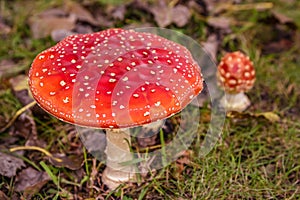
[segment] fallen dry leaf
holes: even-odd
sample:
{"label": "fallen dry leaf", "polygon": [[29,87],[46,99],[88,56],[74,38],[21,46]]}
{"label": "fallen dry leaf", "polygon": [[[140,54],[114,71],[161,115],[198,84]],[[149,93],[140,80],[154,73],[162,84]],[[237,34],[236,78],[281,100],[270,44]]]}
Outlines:
{"label": "fallen dry leaf", "polygon": [[14,145],[18,142],[19,138],[17,137],[12,136],[8,136],[6,137],[2,137],[0,141],[0,149],[5,149],[6,147],[6,149],[13,145]]}
{"label": "fallen dry leaf", "polygon": [[[4,116],[0,115],[0,127],[3,127],[6,126],[7,122],[7,120]],[[1,145],[1,140],[0,143]],[[1,128],[0,129],[1,131]]]}
{"label": "fallen dry leaf", "polygon": [[9,199],[0,189],[0,199],[3,200],[9,200]]}
{"label": "fallen dry leaf", "polygon": [[50,180],[51,180],[47,173],[45,172],[40,172],[30,167],[29,168],[22,170],[17,176],[15,186],[15,190],[18,192],[24,192],[23,194],[27,200],[31,198],[31,196],[40,191],[41,188]]}
{"label": "fallen dry leaf", "polygon": [[[25,75],[17,75],[19,76],[12,77],[9,81],[11,85],[12,89],[14,95],[23,106],[25,106],[29,104],[34,101],[29,89],[28,82],[28,77]],[[45,111],[41,109],[38,105],[36,105],[31,108],[31,109],[35,115],[45,115],[46,113]],[[1,119],[0,121],[1,123]],[[0,127],[2,127],[1,125]]]}
{"label": "fallen dry leaf", "polygon": [[221,17],[208,17],[207,19],[207,23],[211,26],[215,28],[224,29],[230,29],[230,27],[231,19],[227,17],[219,16]]}
{"label": "fallen dry leaf", "polygon": [[159,135],[151,130],[149,130],[142,128],[140,132],[139,133],[138,137],[136,139],[139,147],[142,148],[150,147],[156,145],[158,143],[158,139],[157,141]]}
{"label": "fallen dry leaf", "polygon": [[274,122],[272,123],[280,121],[280,117],[276,114],[272,112],[262,112],[264,113],[260,113],[254,114],[254,116],[259,117],[263,117],[271,122]]}
{"label": "fallen dry leaf", "polygon": [[7,177],[12,177],[16,175],[16,171],[22,167],[25,167],[25,164],[23,160],[14,156],[4,153],[0,152],[0,161],[1,159],[0,166],[0,174]]}
{"label": "fallen dry leaf", "polygon": [[66,6],[64,8],[67,13],[69,13],[69,15],[74,15],[80,21],[87,22],[91,24],[92,25],[96,26],[100,25],[99,23],[93,16],[90,12],[78,3],[74,1],[66,1],[64,5]]}
{"label": "fallen dry leaf", "polygon": [[91,26],[82,24],[76,24],[75,28],[75,32],[79,34],[83,34],[90,33],[94,32]]}
{"label": "fallen dry leaf", "polygon": [[0,35],[6,35],[10,33],[11,31],[11,27],[7,25],[1,20],[0,21]]}
{"label": "fallen dry leaf", "polygon": [[154,15],[154,19],[156,23],[157,23],[159,27],[165,27],[171,24],[172,22],[172,8],[169,7],[165,1],[158,1],[160,2],[154,5],[150,6],[150,12]]}
{"label": "fallen dry leaf", "polygon": [[171,24],[171,23],[175,23],[178,27],[182,27],[186,25],[190,19],[191,15],[190,11],[186,6],[182,5],[172,6],[174,5],[168,5],[166,1],[158,1],[160,2],[156,4],[149,7],[149,11],[154,15],[154,19],[156,23],[157,23],[159,27],[165,27]]}
{"label": "fallen dry leaf", "polygon": [[36,15],[29,18],[29,24],[33,37],[33,38],[37,39],[46,37],[50,35],[52,31],[59,29],[71,30],[75,28],[76,16],[74,15],[69,15],[68,17],[54,16],[56,15],[51,16],[43,17],[42,13],[41,15]]}
{"label": "fallen dry leaf", "polygon": [[[33,118],[32,114],[30,110],[27,110],[27,111],[23,113],[13,122],[12,127],[10,130],[10,135],[13,136],[20,136],[27,139],[26,140],[25,145],[28,146],[34,146],[45,147],[46,145],[45,141],[42,140],[38,138],[38,136],[35,122]],[[19,75],[19,76],[11,78],[9,81],[11,83],[14,94],[23,105],[27,105],[33,101],[32,97],[28,94],[29,89],[28,86],[27,80],[27,76],[23,75]]]}
{"label": "fallen dry leaf", "polygon": [[16,92],[26,89],[27,90],[29,89],[28,82],[28,78],[27,76],[22,74],[22,75],[15,76],[9,79],[9,83],[11,84],[13,90]]}
{"label": "fallen dry leaf", "polygon": [[218,49],[220,42],[218,39],[216,34],[211,34],[211,36],[210,34],[205,42],[202,42],[202,45],[205,51],[209,54],[213,61],[216,61],[216,57],[217,55]]}
{"label": "fallen dry leaf", "polygon": [[34,121],[32,116],[31,114],[31,112],[27,118],[28,122],[26,123],[28,124],[27,126],[28,128],[26,129],[30,129],[31,133],[25,143],[25,146],[35,146],[39,147],[44,148],[48,145],[47,144],[44,140],[39,138],[37,133],[35,121]]}
{"label": "fallen dry leaf", "polygon": [[249,112],[241,113],[234,111],[232,111],[227,113],[227,117],[233,118],[240,119],[254,118],[259,118],[261,117],[268,120],[269,121],[273,123],[280,121],[280,118],[276,113],[272,112],[253,113]]}
{"label": "fallen dry leaf", "polygon": [[96,10],[95,13],[95,17],[97,21],[99,24],[99,25],[107,27],[113,27],[115,22],[107,17],[107,16],[100,8]]}
{"label": "fallen dry leaf", "polygon": [[290,49],[294,46],[294,42],[289,38],[281,38],[280,40],[268,43],[268,44],[263,46],[263,52],[266,54],[278,53],[286,51]]}
{"label": "fallen dry leaf", "polygon": [[85,147],[88,151],[90,153],[96,158],[99,160],[103,160],[107,157],[106,156],[104,152],[106,147],[106,135],[101,131],[93,129],[87,128],[81,128],[77,127],[77,130],[83,143]]}
{"label": "fallen dry leaf", "polygon": [[142,0],[133,0],[129,5],[130,8],[139,10],[146,11],[148,12],[149,10],[149,2]]}
{"label": "fallen dry leaf", "polygon": [[55,16],[58,17],[66,17],[67,15],[67,14],[63,9],[59,8],[50,8],[46,10],[45,10],[37,15],[41,16],[39,17],[46,18]]}
{"label": "fallen dry leaf", "polygon": [[24,70],[29,66],[27,66],[22,63],[16,63],[11,60],[8,60],[4,59],[0,61],[0,79],[7,77],[15,76],[15,75],[20,73],[20,72]]}
{"label": "fallen dry leaf", "polygon": [[45,141],[34,136],[32,136],[26,141],[25,146],[35,146],[39,147],[44,148],[48,145],[47,144]]}
{"label": "fallen dry leaf", "polygon": [[176,163],[176,167],[174,172],[173,173],[174,176],[178,179],[184,178],[181,175],[185,168],[185,166],[190,164],[191,162],[191,158],[193,154],[193,152],[189,150],[185,150],[180,152],[176,155],[177,158]]}
{"label": "fallen dry leaf", "polygon": [[22,105],[26,105],[32,102],[33,100],[33,99],[30,92],[29,93],[28,77],[25,75],[17,75],[19,76],[15,76],[9,79],[9,82],[11,86],[13,93],[16,97],[21,103]]}
{"label": "fallen dry leaf", "polygon": [[223,6],[224,7],[228,8],[228,5],[231,5],[231,2],[227,0],[220,0],[216,1],[210,0],[203,0],[206,8],[208,12],[214,14],[219,13],[219,12],[224,10]]}
{"label": "fallen dry leaf", "polygon": [[49,158],[50,163],[57,167],[64,167],[72,170],[76,170],[80,168],[83,164],[83,157],[79,155],[68,155],[68,156],[64,154],[53,154],[52,153],[53,157],[61,159],[59,163],[57,159],[52,159],[54,158],[50,157]]}
{"label": "fallen dry leaf", "polygon": [[178,27],[182,27],[186,25],[189,21],[191,16],[191,12],[190,11],[186,6],[182,5],[176,5],[172,10],[172,20]]}
{"label": "fallen dry leaf", "polygon": [[111,13],[112,18],[116,20],[124,20],[125,15],[127,8],[126,10],[126,5],[125,4],[121,5],[120,5],[116,7],[110,8],[112,9],[108,12]]}
{"label": "fallen dry leaf", "polygon": [[179,164],[182,165],[186,165],[190,164],[191,161],[189,157],[184,156],[184,157],[179,158],[175,161]]}
{"label": "fallen dry leaf", "polygon": [[28,137],[29,139],[37,136],[37,134],[36,125],[31,113],[29,112],[31,111],[27,111],[23,113],[18,117],[18,118],[13,124],[10,130],[10,135],[16,136],[20,136],[27,139]]}
{"label": "fallen dry leaf", "polygon": [[294,24],[294,23],[293,19],[292,19],[285,15],[281,13],[274,10],[272,10],[272,13],[275,18],[280,22],[278,23],[285,24],[290,23]]}
{"label": "fallen dry leaf", "polygon": [[206,6],[204,2],[200,1],[189,1],[188,4],[189,9],[190,9],[199,14],[204,14],[205,16],[207,9],[206,11]]}

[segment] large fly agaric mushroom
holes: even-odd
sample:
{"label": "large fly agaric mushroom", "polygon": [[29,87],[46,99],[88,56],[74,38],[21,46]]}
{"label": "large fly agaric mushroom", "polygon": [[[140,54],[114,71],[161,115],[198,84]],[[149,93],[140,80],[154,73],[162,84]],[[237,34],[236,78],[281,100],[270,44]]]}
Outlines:
{"label": "large fly agaric mushroom", "polygon": [[218,76],[219,85],[224,87],[225,93],[224,97],[221,100],[222,105],[224,106],[227,111],[236,111],[241,112],[245,110],[250,104],[250,100],[244,93],[252,88],[254,84],[255,80],[255,70],[253,66],[253,62],[246,55],[239,51],[235,51],[237,52],[228,53],[222,58],[220,63],[218,66],[217,78]]}
{"label": "large fly agaric mushroom", "polygon": [[132,166],[126,166],[119,164],[133,159],[128,146],[131,140],[127,129],[136,126],[150,126],[181,111],[185,107],[200,93],[203,87],[203,81],[200,69],[186,48],[176,43],[156,35],[148,33],[141,33],[130,30],[116,29],[109,29],[97,33],[73,35],[66,38],[54,46],[40,53],[33,62],[29,74],[29,84],[33,95],[39,105],[51,114],[63,121],[82,126],[106,130],[107,144],[106,150],[107,158],[107,166],[104,172],[102,181],[112,189],[122,183],[134,179],[134,170]]}

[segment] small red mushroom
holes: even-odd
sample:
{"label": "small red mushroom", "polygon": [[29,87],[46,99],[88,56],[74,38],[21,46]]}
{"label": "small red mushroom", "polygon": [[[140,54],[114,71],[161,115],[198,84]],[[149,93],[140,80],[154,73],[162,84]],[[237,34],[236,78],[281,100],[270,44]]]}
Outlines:
{"label": "small red mushroom", "polygon": [[[108,164],[114,165],[113,169],[106,168],[103,178],[105,183],[111,188],[115,188],[118,184],[130,180],[133,176],[129,173],[124,171],[129,170],[117,163],[132,160],[127,143],[123,141],[124,137],[130,140],[125,128],[149,124],[169,117],[179,112],[189,104],[201,91],[203,87],[203,81],[200,68],[193,59],[189,51],[184,47],[174,42],[153,34],[136,32],[131,30],[115,29],[109,29],[97,33],[72,35],[50,48],[40,53],[33,61],[29,74],[29,83],[32,94],[40,106],[54,116],[64,121],[82,126],[106,129],[108,144],[106,151]],[[119,150],[109,145],[111,143],[121,148]],[[128,152],[125,156],[122,149]]]}
{"label": "small red mushroom", "polygon": [[235,51],[237,52],[228,53],[222,58],[220,63],[218,66],[217,76],[219,85],[223,87],[226,93],[221,102],[225,107],[226,110],[231,111],[237,111],[241,112],[245,110],[250,104],[250,100],[248,98],[244,93],[251,89],[253,87],[255,80],[255,70],[253,66],[253,62],[246,55],[239,51]]}

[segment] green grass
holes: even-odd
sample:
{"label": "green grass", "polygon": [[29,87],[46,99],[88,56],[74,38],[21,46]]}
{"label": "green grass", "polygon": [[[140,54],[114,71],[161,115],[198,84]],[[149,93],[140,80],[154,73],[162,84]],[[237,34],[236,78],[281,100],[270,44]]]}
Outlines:
{"label": "green grass", "polygon": [[[300,58],[300,41],[296,38],[292,47],[279,52],[269,53],[264,52],[264,47],[278,37],[279,30],[274,31],[273,24],[268,24],[271,15],[270,11],[260,12],[247,11],[227,12],[225,16],[233,17],[240,24],[231,28],[233,30],[222,38],[219,59],[224,51],[234,51],[240,49],[246,52],[254,62],[257,74],[257,80],[255,86],[248,94],[252,102],[251,112],[262,112],[271,111],[277,113],[281,118],[279,123],[272,123],[267,120],[259,118],[226,119],[222,136],[214,148],[206,157],[200,158],[196,156],[200,141],[207,129],[209,121],[202,118],[198,138],[189,149],[196,152],[189,157],[189,163],[181,165],[175,162],[165,168],[155,172],[152,179],[139,184],[124,184],[117,191],[109,192],[100,184],[101,174],[104,168],[102,163],[98,161],[93,164],[93,157],[85,152],[78,136],[70,136],[70,132],[74,131],[73,127],[47,115],[34,116],[37,127],[38,137],[46,142],[45,149],[51,152],[67,153],[73,151],[82,152],[84,159],[81,169],[73,170],[54,166],[39,152],[26,152],[24,156],[44,171],[51,175],[51,179],[35,197],[37,199],[67,199],[67,191],[88,198],[95,199],[100,194],[110,199],[116,199],[120,196],[124,199],[293,199],[300,199],[300,78],[299,74]],[[0,36],[3,41],[0,46],[0,60],[10,59],[24,67],[20,73],[26,74],[32,60],[37,53],[53,44],[50,38],[40,39],[32,39],[29,27],[26,20],[32,13],[27,11],[21,1],[0,1],[1,9],[12,28],[10,35]],[[2,125],[9,120],[21,105],[13,94],[6,77],[1,79],[0,96],[0,120]],[[192,36],[198,41],[204,40],[207,27],[203,20],[194,16],[192,19],[195,23],[184,28],[173,27],[184,33]],[[300,3],[296,1],[286,4],[279,0],[271,0],[275,5],[274,9],[283,12],[296,21],[299,16]],[[15,178],[0,177],[0,190],[10,196],[14,194]],[[61,5],[61,1],[50,2],[44,1],[30,5],[40,10],[56,5]],[[283,30],[296,34],[295,38],[300,35],[298,20],[297,28],[292,29],[285,25],[280,25]],[[150,16],[143,17],[143,12],[137,11],[129,11],[128,16],[131,12],[138,18],[151,20]],[[209,116],[209,108],[205,107],[200,111],[203,117]],[[0,135],[0,140],[10,137],[9,129]],[[136,22],[135,18],[127,21],[123,24]],[[25,138],[21,138],[18,144],[25,144]],[[160,139],[163,145],[163,133]],[[122,22],[118,22],[118,26],[122,26]],[[30,162],[25,163],[30,167]],[[4,149],[9,147],[0,146]]]}
{"label": "green grass", "polygon": [[18,108],[21,108],[21,104],[18,101],[14,96],[11,91],[12,90],[1,90],[0,94],[0,98],[1,100],[0,105],[2,109],[0,111],[0,115],[5,119],[3,120],[8,120],[11,116],[11,114],[16,112]]}

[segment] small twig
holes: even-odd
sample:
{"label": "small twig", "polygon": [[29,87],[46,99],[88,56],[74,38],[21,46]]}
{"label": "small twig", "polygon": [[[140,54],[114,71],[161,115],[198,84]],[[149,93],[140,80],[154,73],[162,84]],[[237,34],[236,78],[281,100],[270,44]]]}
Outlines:
{"label": "small twig", "polygon": [[58,162],[62,162],[62,159],[54,157],[50,152],[40,147],[34,146],[20,146],[18,147],[10,148],[10,152],[12,152],[22,150],[35,150],[39,151],[43,153],[49,157],[50,157]]}
{"label": "small twig", "polygon": [[240,4],[234,4],[228,5],[227,10],[236,11],[251,10],[253,9],[264,10],[273,8],[273,3],[269,2],[262,2],[260,3],[256,3]]}
{"label": "small twig", "polygon": [[35,105],[37,103],[34,101],[30,103],[18,110],[12,118],[8,123],[7,125],[0,129],[0,133],[4,132],[7,128],[9,128],[20,115],[28,109]]}

